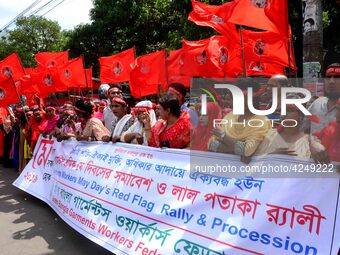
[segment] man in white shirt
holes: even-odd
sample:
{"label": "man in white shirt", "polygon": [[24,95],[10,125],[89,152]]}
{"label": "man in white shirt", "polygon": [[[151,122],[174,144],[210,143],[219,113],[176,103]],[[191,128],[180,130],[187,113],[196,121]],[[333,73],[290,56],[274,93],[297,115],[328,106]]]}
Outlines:
{"label": "man in white shirt", "polygon": [[[107,105],[109,106],[106,106],[103,112],[103,122],[105,127],[112,132],[114,125],[117,120],[116,116],[114,115],[110,107],[110,104]],[[110,101],[111,103],[112,98],[117,97],[121,98],[123,97],[122,90],[121,86],[117,84],[113,84],[109,90],[108,91],[108,101]]]}
{"label": "man in white shirt", "polygon": [[336,119],[336,105],[337,101],[340,97],[340,64],[334,63],[328,67],[326,71],[325,86],[325,96],[319,98],[314,101],[308,109],[310,113],[320,118],[320,123],[316,123],[306,120],[305,127],[307,132],[314,133],[319,131],[323,128]]}

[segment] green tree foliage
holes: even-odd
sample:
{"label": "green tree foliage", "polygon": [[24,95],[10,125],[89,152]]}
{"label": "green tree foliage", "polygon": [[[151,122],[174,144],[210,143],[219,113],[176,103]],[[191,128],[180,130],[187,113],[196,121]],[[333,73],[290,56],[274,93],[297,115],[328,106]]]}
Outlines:
{"label": "green tree foliage", "polygon": [[36,65],[33,55],[41,51],[59,51],[63,49],[67,38],[62,34],[61,29],[57,22],[51,21],[45,18],[36,16],[32,16],[28,17],[21,17],[16,22],[16,29],[7,32],[9,33],[0,40],[0,49],[4,49],[0,54],[1,59],[14,52],[18,52],[19,55],[24,66],[32,66]]}

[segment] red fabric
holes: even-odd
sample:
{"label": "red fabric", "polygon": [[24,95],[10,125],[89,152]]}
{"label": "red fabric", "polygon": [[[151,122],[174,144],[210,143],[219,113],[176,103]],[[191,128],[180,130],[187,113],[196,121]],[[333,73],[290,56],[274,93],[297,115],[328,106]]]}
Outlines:
{"label": "red fabric", "polygon": [[238,39],[238,33],[234,24],[227,22],[227,21],[231,16],[232,11],[235,5],[235,2],[230,2],[217,6],[205,4],[194,0],[192,0],[192,10],[189,15],[188,19],[198,25],[203,26],[207,26],[211,27],[221,34],[225,35],[232,39]]}
{"label": "red fabric", "polygon": [[254,4],[255,0],[234,0],[235,4],[231,16],[228,20],[228,22],[241,25],[255,28],[273,32],[280,34],[288,39],[288,19],[287,0],[276,0],[266,1],[266,6],[259,7]]}
{"label": "red fabric", "polygon": [[180,149],[184,148],[188,146],[190,142],[190,115],[186,112],[182,112],[181,116],[178,119],[167,131],[165,129],[167,125],[165,120],[158,120],[151,130],[151,134],[149,142],[149,146],[156,147],[160,147],[162,142],[168,141],[170,145],[170,148],[176,148]]}
{"label": "red fabric", "polygon": [[200,122],[199,123],[197,127],[193,132],[193,134],[191,142],[191,149],[196,150],[207,151],[208,149],[208,143],[212,135],[213,123],[215,119],[221,119],[222,117],[222,112],[220,107],[214,103],[210,101],[207,105],[207,111],[208,123],[206,126],[202,126]]}
{"label": "red fabric", "polygon": [[87,82],[87,88],[91,89],[93,88],[92,73],[92,67],[90,68],[85,69]]}
{"label": "red fabric", "polygon": [[241,59],[242,54],[241,47],[239,42],[235,43],[235,41],[228,38],[224,36],[214,36],[210,38],[208,47],[208,51],[211,62],[225,73],[227,78],[236,78],[242,71],[242,67],[241,63],[237,64],[234,60]]}
{"label": "red fabric", "polygon": [[49,68],[49,69],[43,72],[37,73],[32,73],[31,75],[33,87],[38,91],[39,96],[44,98],[48,97],[48,93],[57,92],[62,92],[67,91],[67,87],[62,83],[61,83],[59,78],[58,71],[56,68]]}
{"label": "red fabric", "polygon": [[14,53],[12,54],[1,61],[0,62],[0,81],[5,81],[9,78],[12,77],[15,82],[19,80],[21,77],[25,75],[25,72],[22,66],[19,58],[17,54],[18,53]]}
{"label": "red fabric", "polygon": [[175,83],[180,83],[184,85],[185,87],[190,88],[191,81],[191,77],[187,76],[181,75],[181,70],[182,66],[184,63],[182,58],[183,50],[180,49],[176,50],[170,51],[169,56],[167,59],[168,80],[168,84]]}
{"label": "red fabric", "polygon": [[[48,122],[45,118],[46,117],[42,117],[42,119],[40,123],[37,123],[33,115],[29,121],[29,125],[31,128],[30,146],[32,148],[34,148],[35,145],[40,135],[40,134],[44,133],[45,130],[47,126]],[[26,133],[27,135],[27,132]]]}
{"label": "red fabric", "polygon": [[210,54],[208,46],[209,46],[210,38],[197,41],[190,41],[184,40],[182,41],[183,53],[182,57],[183,61],[183,65],[181,69],[182,75],[187,76],[198,76],[206,78],[220,78],[225,76],[224,72],[217,67],[210,59]]}
{"label": "red fabric", "polygon": [[159,85],[161,85],[162,91],[166,89],[167,82],[166,77],[166,50],[156,52],[152,53],[139,57],[135,60],[135,64],[133,70],[131,71],[130,86],[130,90],[133,97],[138,98],[149,95],[155,94],[159,94]]}
{"label": "red fabric", "polygon": [[267,8],[264,9],[265,14],[271,21],[276,27],[278,32],[284,36],[285,38],[291,37],[288,16],[288,0],[273,0],[271,1],[267,1],[271,3],[269,4]]}
{"label": "red fabric", "polygon": [[[288,67],[289,66],[288,57],[288,46],[289,40],[275,33],[271,32],[261,32],[247,31],[247,30],[243,32],[244,37],[244,41],[245,57],[247,60],[268,62],[269,63],[274,63]],[[295,70],[296,68],[293,51],[292,47],[290,47],[290,67]]]}
{"label": "red fabric", "polygon": [[20,100],[18,96],[14,82],[12,78],[10,78],[8,79],[0,82],[0,107],[5,106],[7,106],[11,104],[20,103]]}
{"label": "red fabric", "polygon": [[[45,130],[46,134],[50,134],[54,129],[57,125],[57,123],[59,119],[59,115],[55,114],[52,118],[53,119],[49,119],[48,118],[47,123]],[[46,108],[47,110],[47,107]]]}
{"label": "red fabric", "polygon": [[275,74],[285,74],[284,67],[280,65],[258,61],[247,61],[246,59],[246,73],[247,77],[252,76],[261,76],[270,77]]}
{"label": "red fabric", "polygon": [[39,67],[45,69],[43,68],[47,68],[56,67],[65,63],[68,61],[68,51],[63,51],[65,52],[41,52],[39,53],[34,55]]}
{"label": "red fabric", "polygon": [[130,80],[130,74],[132,69],[130,65],[133,65],[135,59],[134,48],[129,49],[124,51],[120,53],[113,56],[103,57],[99,58],[100,68],[100,77],[101,83],[116,83],[128,81]]}
{"label": "red fabric", "polygon": [[77,88],[82,87],[86,88],[86,76],[83,64],[83,58],[81,55],[80,57],[73,59],[62,65],[58,67],[59,78],[61,82],[64,86],[69,87],[75,87]]}
{"label": "red fabric", "polygon": [[322,145],[324,146],[328,153],[331,160],[335,161],[340,162],[340,156],[339,158],[340,148],[340,124],[335,121],[333,121],[319,132],[312,134],[317,137],[321,140]]}

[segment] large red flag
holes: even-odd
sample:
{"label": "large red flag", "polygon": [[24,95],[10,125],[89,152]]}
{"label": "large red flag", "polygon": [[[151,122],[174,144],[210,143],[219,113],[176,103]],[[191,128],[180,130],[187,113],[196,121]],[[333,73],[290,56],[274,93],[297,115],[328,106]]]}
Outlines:
{"label": "large red flag", "polygon": [[8,78],[12,77],[14,81],[16,81],[20,79],[24,74],[25,76],[25,72],[22,66],[19,58],[17,54],[18,53],[14,53],[9,56],[4,59],[5,60],[0,61],[0,81],[6,81],[9,79]]}
{"label": "large red flag", "polygon": [[288,36],[288,11],[286,5],[286,0],[234,0],[235,6],[233,9],[232,14],[228,21],[232,23],[264,30],[274,32],[282,35],[287,38]]}
{"label": "large red flag", "polygon": [[0,83],[0,107],[3,106],[7,106],[11,104],[21,103],[20,102],[20,100],[16,91],[16,90],[13,79],[11,78],[6,79],[8,80],[2,80]]}
{"label": "large red flag", "polygon": [[77,88],[82,87],[86,87],[86,77],[84,68],[83,63],[83,58],[81,55],[80,57],[73,59],[69,61],[63,65],[58,67],[59,77],[60,81],[67,87],[75,87]]}
{"label": "large red flag", "polygon": [[101,83],[116,83],[128,81],[130,80],[131,65],[133,64],[135,58],[134,51],[134,47],[124,51],[120,53],[113,56],[103,57],[99,58],[100,68],[100,77]]}
{"label": "large red flag", "polygon": [[192,0],[192,10],[189,15],[188,19],[198,25],[203,26],[207,26],[211,27],[220,33],[229,37],[234,38],[238,38],[238,32],[237,32],[234,24],[227,22],[227,21],[231,16],[232,11],[235,5],[235,2],[229,2],[218,6],[214,5],[210,5],[199,2],[195,0]]}
{"label": "large red flag", "polygon": [[166,50],[162,50],[157,52],[152,53],[139,57],[135,60],[135,64],[132,71],[131,70],[130,87],[131,93],[133,97],[138,98],[145,96],[159,93],[159,85],[165,91],[167,83],[166,74]]}
{"label": "large red flag", "polygon": [[169,55],[167,59],[168,80],[168,84],[173,83],[180,83],[189,88],[191,83],[191,77],[189,76],[185,76],[181,75],[181,70],[182,66],[184,63],[182,59],[183,51],[182,49],[178,49],[180,50],[176,50],[170,51]]}
{"label": "large red flag", "polygon": [[209,46],[210,38],[197,41],[190,41],[184,40],[182,41],[183,55],[182,54],[183,65],[181,69],[181,75],[188,76],[197,76],[207,78],[217,78],[224,77],[224,72],[220,70],[218,66],[213,63],[210,58],[208,46]]}
{"label": "large red flag", "polygon": [[37,73],[31,73],[32,82],[33,88],[34,86],[37,91],[39,91],[39,95],[44,98],[48,97],[48,93],[59,92],[63,92],[67,91],[67,87],[60,80],[58,70],[55,68],[49,68],[49,69],[43,72]]}
{"label": "large red flag", "polygon": [[[275,63],[285,66],[289,67],[288,54],[289,49],[288,44],[288,39],[284,38],[277,34],[272,32],[264,32],[244,31],[244,40],[245,58],[249,60],[257,61],[261,61]],[[292,69],[296,69],[294,59],[293,50],[290,46],[290,66]]]}
{"label": "large red flag", "polygon": [[68,51],[65,51],[61,52],[41,52],[34,55],[36,56],[34,56],[37,62],[39,67],[46,68],[56,67],[65,63],[68,61]]}

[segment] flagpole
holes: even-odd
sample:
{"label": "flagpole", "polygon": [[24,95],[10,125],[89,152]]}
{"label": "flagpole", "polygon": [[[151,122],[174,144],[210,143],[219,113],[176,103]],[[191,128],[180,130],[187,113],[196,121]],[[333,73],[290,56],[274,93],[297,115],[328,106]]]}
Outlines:
{"label": "flagpole", "polygon": [[[19,93],[15,84],[15,82],[11,74],[10,77],[10,78],[12,82],[15,89],[17,95],[19,99],[20,103],[22,107],[24,106],[19,94]],[[30,129],[30,126],[28,118],[25,112],[24,116],[25,114],[25,118],[28,126]]]}
{"label": "flagpole", "polygon": [[[83,55],[81,55],[82,60],[83,64],[84,76],[85,76],[86,86],[87,90],[89,86],[88,85],[87,76],[85,68],[85,64]],[[91,88],[92,99],[93,101],[93,88]],[[80,84],[79,86],[80,94],[82,94],[80,88]],[[92,77],[91,78],[92,80]]]}
{"label": "flagpole", "polygon": [[246,78],[246,74],[245,59],[244,45],[243,38],[243,34],[242,32],[243,28],[241,24],[240,29],[240,39],[242,54],[242,66],[243,78]]}

